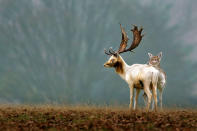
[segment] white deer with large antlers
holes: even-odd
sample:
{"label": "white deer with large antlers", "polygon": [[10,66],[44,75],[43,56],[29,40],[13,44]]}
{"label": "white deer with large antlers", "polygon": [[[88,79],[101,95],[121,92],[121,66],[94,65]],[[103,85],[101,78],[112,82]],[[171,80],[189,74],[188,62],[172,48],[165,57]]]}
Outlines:
{"label": "white deer with large antlers", "polygon": [[122,40],[118,51],[113,51],[111,47],[107,53],[106,49],[105,52],[106,54],[111,56],[108,61],[103,65],[106,67],[111,67],[115,68],[116,73],[120,75],[120,77],[124,79],[128,84],[130,89],[130,104],[129,106],[131,110],[133,107],[133,101],[134,87],[136,90],[136,92],[134,104],[134,110],[137,108],[138,96],[142,88],[146,94],[148,99],[147,104],[147,110],[149,110],[150,105],[152,97],[152,94],[150,90],[152,90],[154,99],[154,105],[155,111],[157,108],[157,88],[158,78],[160,73],[157,69],[152,66],[145,64],[138,64],[128,65],[119,54],[124,52],[131,51],[136,48],[139,44],[143,36],[141,33],[143,29],[142,28],[138,30],[138,27],[136,26],[131,30],[133,33],[133,41],[130,47],[126,49],[127,45],[128,39],[127,35],[123,28],[120,26],[122,34]]}

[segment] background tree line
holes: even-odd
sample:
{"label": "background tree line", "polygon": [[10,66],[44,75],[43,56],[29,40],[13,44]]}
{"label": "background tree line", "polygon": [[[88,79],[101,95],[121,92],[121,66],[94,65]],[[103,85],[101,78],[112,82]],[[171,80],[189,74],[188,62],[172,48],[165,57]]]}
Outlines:
{"label": "background tree line", "polygon": [[132,1],[126,0],[118,1],[120,0],[98,0],[94,1],[88,0],[50,0],[46,1],[42,0],[34,0],[30,1],[22,0],[19,2],[12,0],[0,1],[0,4],[0,67],[0,99],[2,103],[53,103],[76,104],[84,103],[97,104],[125,104],[129,103],[129,90],[126,83],[119,78],[112,69],[105,69],[102,64],[109,58],[104,54],[103,49],[112,46],[117,49],[121,38],[119,23],[123,25],[132,40],[132,36],[130,31],[132,23],[143,27],[146,34],[142,41],[141,45],[135,50],[135,53],[126,53],[122,55],[126,62],[130,64],[139,63],[146,63],[148,59],[147,53],[150,52],[155,55],[162,51],[163,55],[161,65],[167,74],[167,86],[164,92],[164,103],[168,105],[177,105],[192,106],[196,104],[197,97],[191,95],[196,81],[196,76],[197,62],[190,59],[193,46],[188,44],[182,39],[191,28],[186,27],[192,22],[191,15],[191,10],[187,10],[185,14],[185,20],[172,25],[170,25],[171,16],[170,11],[174,4],[162,1],[143,3],[143,1],[133,0]]}

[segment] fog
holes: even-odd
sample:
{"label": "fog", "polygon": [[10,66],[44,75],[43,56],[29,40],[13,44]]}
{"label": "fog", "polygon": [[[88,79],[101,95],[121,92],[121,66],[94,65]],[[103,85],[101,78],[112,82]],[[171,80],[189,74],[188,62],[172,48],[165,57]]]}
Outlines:
{"label": "fog", "polygon": [[[129,89],[127,84],[115,73],[114,69],[107,69],[103,67],[103,63],[109,58],[102,49],[112,47],[116,50],[120,44],[121,36],[119,22],[123,25],[131,40],[132,38],[130,30],[133,24],[144,27],[145,36],[141,42],[140,46],[135,49],[135,53],[125,53],[121,55],[128,64],[147,63],[148,59],[148,52],[155,55],[162,51],[163,55],[161,62],[161,66],[167,75],[167,83],[163,97],[163,102],[165,106],[180,106],[191,107],[196,106],[197,102],[197,60],[196,55],[197,29],[196,25],[197,21],[197,17],[196,10],[197,2],[194,0],[185,1],[181,0],[172,1],[132,0],[112,0],[55,0],[22,0],[18,1],[12,0],[1,0],[0,3],[0,89],[0,103],[33,104],[75,104],[110,105],[127,105],[129,102]],[[142,97],[140,95],[140,104],[143,105]]]}

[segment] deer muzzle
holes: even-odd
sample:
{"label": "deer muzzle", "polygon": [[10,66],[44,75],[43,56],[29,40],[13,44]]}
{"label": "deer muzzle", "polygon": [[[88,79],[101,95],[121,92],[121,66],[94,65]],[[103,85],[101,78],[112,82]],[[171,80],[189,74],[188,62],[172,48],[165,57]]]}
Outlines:
{"label": "deer muzzle", "polygon": [[105,64],[104,62],[104,67],[112,67],[110,65],[112,64],[108,62],[106,62]]}

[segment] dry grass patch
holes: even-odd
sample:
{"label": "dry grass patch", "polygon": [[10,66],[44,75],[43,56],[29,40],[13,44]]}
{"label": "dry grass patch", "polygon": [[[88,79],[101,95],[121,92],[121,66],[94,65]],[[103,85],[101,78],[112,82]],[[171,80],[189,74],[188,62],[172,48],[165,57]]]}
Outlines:
{"label": "dry grass patch", "polygon": [[132,129],[133,130],[162,130],[167,129],[171,130],[180,129],[192,129],[197,130],[197,111],[190,109],[166,109],[162,111],[154,112],[145,112],[144,110],[140,110],[131,112],[128,111],[128,108],[120,107],[112,107],[80,106],[58,106],[48,105],[32,106],[28,105],[24,106],[20,106],[0,105],[0,130],[8,130],[10,129],[17,130],[75,130],[128,130]]}

